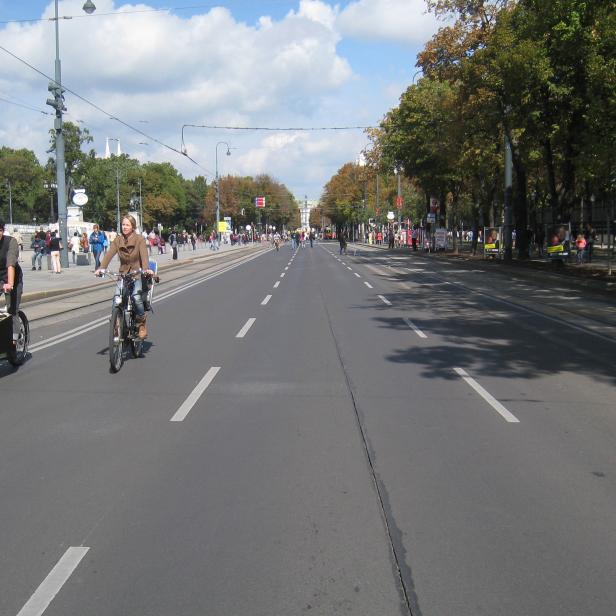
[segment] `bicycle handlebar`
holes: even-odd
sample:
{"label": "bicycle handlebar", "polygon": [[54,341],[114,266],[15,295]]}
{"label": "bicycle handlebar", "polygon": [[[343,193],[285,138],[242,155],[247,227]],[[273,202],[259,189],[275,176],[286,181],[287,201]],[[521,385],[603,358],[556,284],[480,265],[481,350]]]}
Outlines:
{"label": "bicycle handlebar", "polygon": [[124,273],[116,272],[109,270],[105,270],[98,274],[94,274],[98,277],[102,277],[106,276],[112,278],[116,280],[121,278],[130,279],[136,279],[137,277],[142,275],[153,279],[157,284],[160,280],[158,276],[147,272],[141,268],[138,270]]}

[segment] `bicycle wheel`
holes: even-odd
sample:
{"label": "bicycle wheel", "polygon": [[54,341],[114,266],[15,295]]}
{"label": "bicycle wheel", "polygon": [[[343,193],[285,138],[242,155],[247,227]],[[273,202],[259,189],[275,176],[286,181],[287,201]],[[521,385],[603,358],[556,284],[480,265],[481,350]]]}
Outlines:
{"label": "bicycle wheel", "polygon": [[125,339],[124,316],[122,308],[115,306],[112,311],[110,323],[109,338],[109,354],[111,371],[115,373],[121,369],[124,361],[124,345]]}
{"label": "bicycle wheel", "polygon": [[21,366],[25,361],[27,356],[29,344],[29,323],[27,317],[22,311],[18,311],[16,318],[18,319],[18,326],[17,339],[14,338],[15,344],[8,352],[8,361],[14,366]]}

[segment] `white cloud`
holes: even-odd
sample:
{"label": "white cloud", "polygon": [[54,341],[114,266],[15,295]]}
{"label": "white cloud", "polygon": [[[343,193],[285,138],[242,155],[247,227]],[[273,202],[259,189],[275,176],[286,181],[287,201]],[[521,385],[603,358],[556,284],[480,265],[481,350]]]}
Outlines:
{"label": "white cloud", "polygon": [[[302,0],[281,19],[262,16],[253,24],[239,22],[227,8],[218,7],[188,18],[161,11],[103,16],[106,12],[125,13],[151,8],[146,4],[125,4],[112,0],[96,0],[97,12],[94,17],[82,17],[82,0],[60,0],[60,15],[75,15],[75,19],[60,21],[62,67],[64,84],[124,121],[179,149],[181,126],[187,124],[238,126],[319,126],[375,123],[386,111],[366,87],[360,92],[349,63],[337,50],[342,36],[400,38],[416,21],[406,13],[421,16],[415,0],[360,0],[342,8],[322,0]],[[317,199],[322,186],[345,161],[353,159],[366,142],[363,133],[291,133],[271,134],[187,129],[186,142],[190,155],[211,172],[215,166],[215,143],[224,139],[239,149],[221,163],[224,172],[245,174],[270,173],[293,190]],[[106,136],[121,138],[123,151],[145,160],[168,160],[189,178],[204,171],[152,141],[147,148],[138,144],[147,140],[67,93],[68,121],[82,120],[96,140],[92,145],[102,155]],[[53,118],[0,102],[0,145],[31,148],[45,162]],[[53,76],[54,32],[53,21],[0,26],[2,45],[48,74]],[[48,80],[0,52],[0,96],[8,95],[44,111]],[[51,0],[42,17],[49,18],[54,14]]]}
{"label": "white cloud", "polygon": [[407,44],[423,44],[435,33],[442,24],[431,14],[427,14],[425,0],[357,0],[352,2],[340,12],[336,24],[342,35],[370,40],[389,40]]}

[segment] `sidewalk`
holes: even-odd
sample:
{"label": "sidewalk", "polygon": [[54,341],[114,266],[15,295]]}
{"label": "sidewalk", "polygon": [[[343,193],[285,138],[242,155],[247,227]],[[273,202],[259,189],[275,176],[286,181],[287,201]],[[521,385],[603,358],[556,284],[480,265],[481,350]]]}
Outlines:
{"label": "sidewalk", "polygon": [[[43,257],[41,271],[32,271],[31,259],[32,255],[32,250],[24,250],[21,264],[24,280],[24,288],[22,303],[58,296],[84,288],[94,287],[105,284],[107,280],[94,277],[94,258],[92,257],[90,266],[72,264],[72,256],[69,252],[69,268],[65,268],[61,274],[54,274],[52,270],[47,270],[47,256]],[[237,245],[233,247],[229,244],[222,244],[219,251],[211,251],[208,245],[198,245],[196,250],[188,249],[178,251],[178,261],[172,261],[170,249],[167,254],[159,255],[153,251],[150,258],[158,263],[159,272],[171,267],[197,259],[237,250],[241,248],[261,246],[260,242],[243,246]],[[109,270],[117,270],[119,265],[115,256],[109,266]]]}

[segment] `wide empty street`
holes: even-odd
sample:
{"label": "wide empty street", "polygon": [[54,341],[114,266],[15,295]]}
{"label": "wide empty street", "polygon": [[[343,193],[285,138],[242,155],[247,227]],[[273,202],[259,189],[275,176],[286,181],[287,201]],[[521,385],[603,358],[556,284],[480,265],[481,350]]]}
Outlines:
{"label": "wide empty street", "polygon": [[[119,374],[109,373],[108,328],[109,301],[32,321],[32,357],[16,371],[0,363],[0,615],[18,616],[288,616],[292,615],[417,616],[611,616],[616,607],[616,390],[615,386],[616,310],[604,296],[553,277],[515,276],[487,262],[432,258],[350,244],[342,256],[337,242],[300,249],[256,249],[206,272],[177,268],[162,275],[142,359],[128,357]],[[41,309],[24,304],[27,314]]]}

